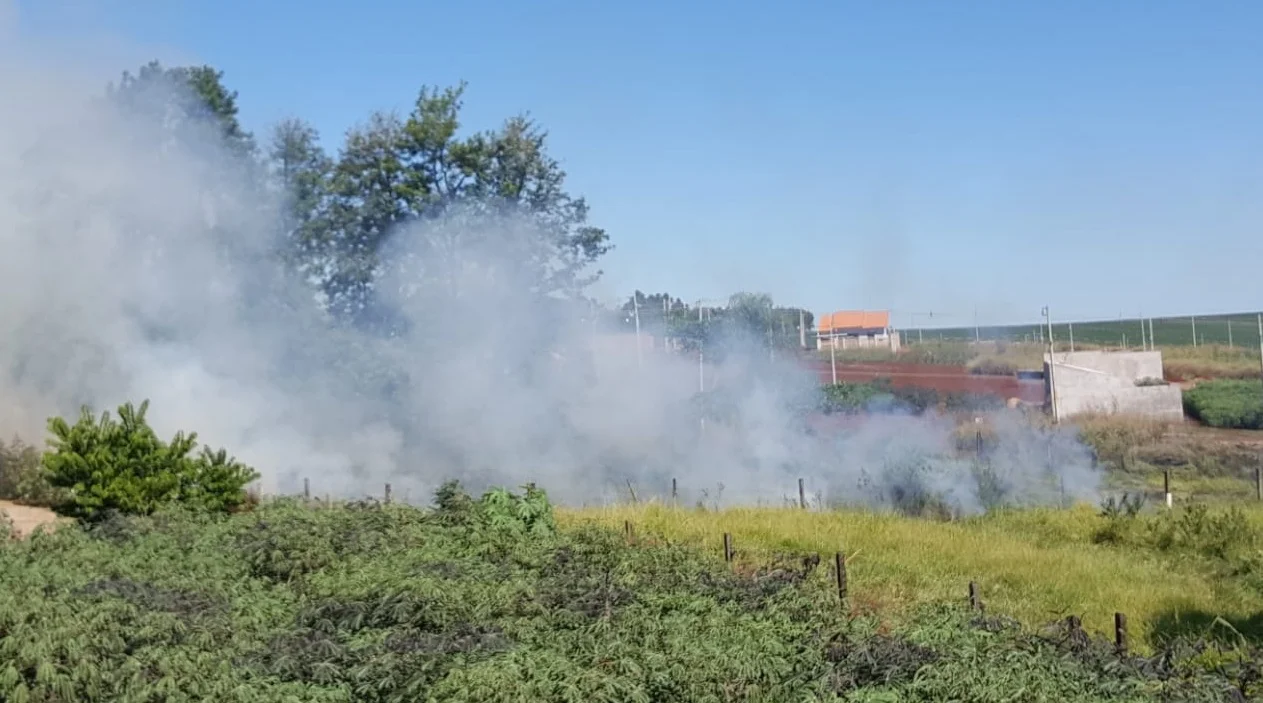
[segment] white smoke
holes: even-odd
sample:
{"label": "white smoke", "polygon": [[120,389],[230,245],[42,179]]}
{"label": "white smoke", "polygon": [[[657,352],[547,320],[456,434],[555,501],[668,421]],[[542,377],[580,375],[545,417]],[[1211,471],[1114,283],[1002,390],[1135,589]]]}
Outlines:
{"label": "white smoke", "polygon": [[[0,142],[0,429],[38,437],[50,415],[73,416],[84,403],[98,411],[149,398],[150,420],[162,435],[190,429],[263,472],[265,491],[295,492],[307,478],[316,494],[380,494],[388,481],[398,494],[424,500],[442,479],[459,478],[471,485],[538,483],[564,501],[600,500],[639,490],[641,497],[665,495],[674,477],[689,503],[704,491],[732,503],[794,495],[798,478],[833,501],[890,502],[893,488],[919,481],[966,513],[984,508],[970,462],[918,464],[954,452],[949,421],[879,416],[844,434],[808,435],[797,409],[812,400],[817,382],[738,339],[724,342],[723,388],[734,393],[730,421],[700,424],[692,404],[698,385],[697,359],[660,352],[611,351],[600,346],[606,332],[569,306],[529,295],[531,262],[542,256],[530,218],[469,208],[399,229],[386,246],[379,295],[405,331],[390,337],[348,329],[321,310],[311,290],[276,260],[280,201],[209,132],[185,126],[173,140],[169,126],[139,119],[85,90],[87,83],[15,41],[6,43],[0,22]],[[1000,479],[1012,496],[1046,502],[1047,455],[1026,425],[999,420],[1004,457]],[[1074,497],[1092,497],[1098,477],[1081,447],[1069,439],[1059,470]],[[932,467],[905,475],[907,466]]]}

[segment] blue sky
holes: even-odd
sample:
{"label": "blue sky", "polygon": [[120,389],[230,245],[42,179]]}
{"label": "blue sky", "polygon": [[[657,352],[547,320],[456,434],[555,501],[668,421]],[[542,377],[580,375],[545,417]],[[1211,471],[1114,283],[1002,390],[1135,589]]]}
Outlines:
{"label": "blue sky", "polygon": [[714,300],[740,289],[770,292],[778,302],[823,310],[864,307],[891,309],[900,327],[915,313],[932,312],[944,324],[996,323],[1036,320],[1043,304],[1064,320],[1263,309],[1263,2],[1000,2],[488,2],[149,0],[18,0],[21,32],[30,37],[75,47],[101,40],[120,57],[213,63],[240,94],[243,121],[258,134],[282,116],[297,115],[312,121],[335,149],[343,132],[374,109],[408,109],[420,86],[469,81],[465,117],[470,128],[490,128],[511,114],[528,111],[551,131],[552,152],[565,163],[571,191],[589,198],[594,222],[609,229],[617,249],[607,257],[601,294],[611,300],[636,288]]}

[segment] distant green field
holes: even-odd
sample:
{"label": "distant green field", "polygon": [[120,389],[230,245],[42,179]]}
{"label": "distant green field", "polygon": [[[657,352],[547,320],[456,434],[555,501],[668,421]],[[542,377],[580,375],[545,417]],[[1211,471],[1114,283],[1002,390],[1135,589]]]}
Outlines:
{"label": "distant green field", "polygon": [[[1229,345],[1257,348],[1259,344],[1257,312],[1189,317],[1152,318],[1153,340],[1160,346],[1193,346],[1195,328],[1197,344]],[[1067,342],[1072,335],[1076,343],[1112,347],[1140,348],[1142,338],[1141,321],[1136,319],[1060,322],[1054,318],[1053,333],[1057,342]],[[1041,335],[1039,324],[1007,326],[909,329],[901,330],[904,344],[915,344],[922,341],[974,340],[977,335],[984,341],[1040,341]],[[1147,321],[1143,337],[1149,338]]]}

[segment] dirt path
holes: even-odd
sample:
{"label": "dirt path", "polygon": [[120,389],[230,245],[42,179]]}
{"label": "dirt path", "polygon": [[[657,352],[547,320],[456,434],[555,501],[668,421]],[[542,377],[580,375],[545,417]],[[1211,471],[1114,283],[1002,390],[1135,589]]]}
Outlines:
{"label": "dirt path", "polygon": [[6,501],[0,501],[0,512],[5,513],[13,522],[17,532],[21,536],[27,536],[40,525],[56,523],[60,518],[49,509],[24,506]]}
{"label": "dirt path", "polygon": [[1258,446],[1263,450],[1263,431],[1213,428],[1200,425],[1192,421],[1188,421],[1172,427],[1168,436],[1177,439],[1189,439],[1209,442],[1242,446]]}

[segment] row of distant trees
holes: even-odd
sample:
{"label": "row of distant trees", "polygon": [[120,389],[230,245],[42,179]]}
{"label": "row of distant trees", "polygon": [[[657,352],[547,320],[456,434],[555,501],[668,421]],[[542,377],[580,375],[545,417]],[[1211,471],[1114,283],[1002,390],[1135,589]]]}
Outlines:
{"label": "row of distant trees", "polygon": [[770,294],[739,292],[730,296],[725,305],[705,306],[700,301],[691,305],[667,293],[646,294],[638,290],[621,306],[619,323],[624,331],[635,329],[638,317],[641,331],[677,341],[682,348],[691,349],[721,337],[730,340],[739,338],[748,343],[775,349],[795,349],[804,339],[809,344],[814,342],[812,313],[804,309],[776,305]]}

